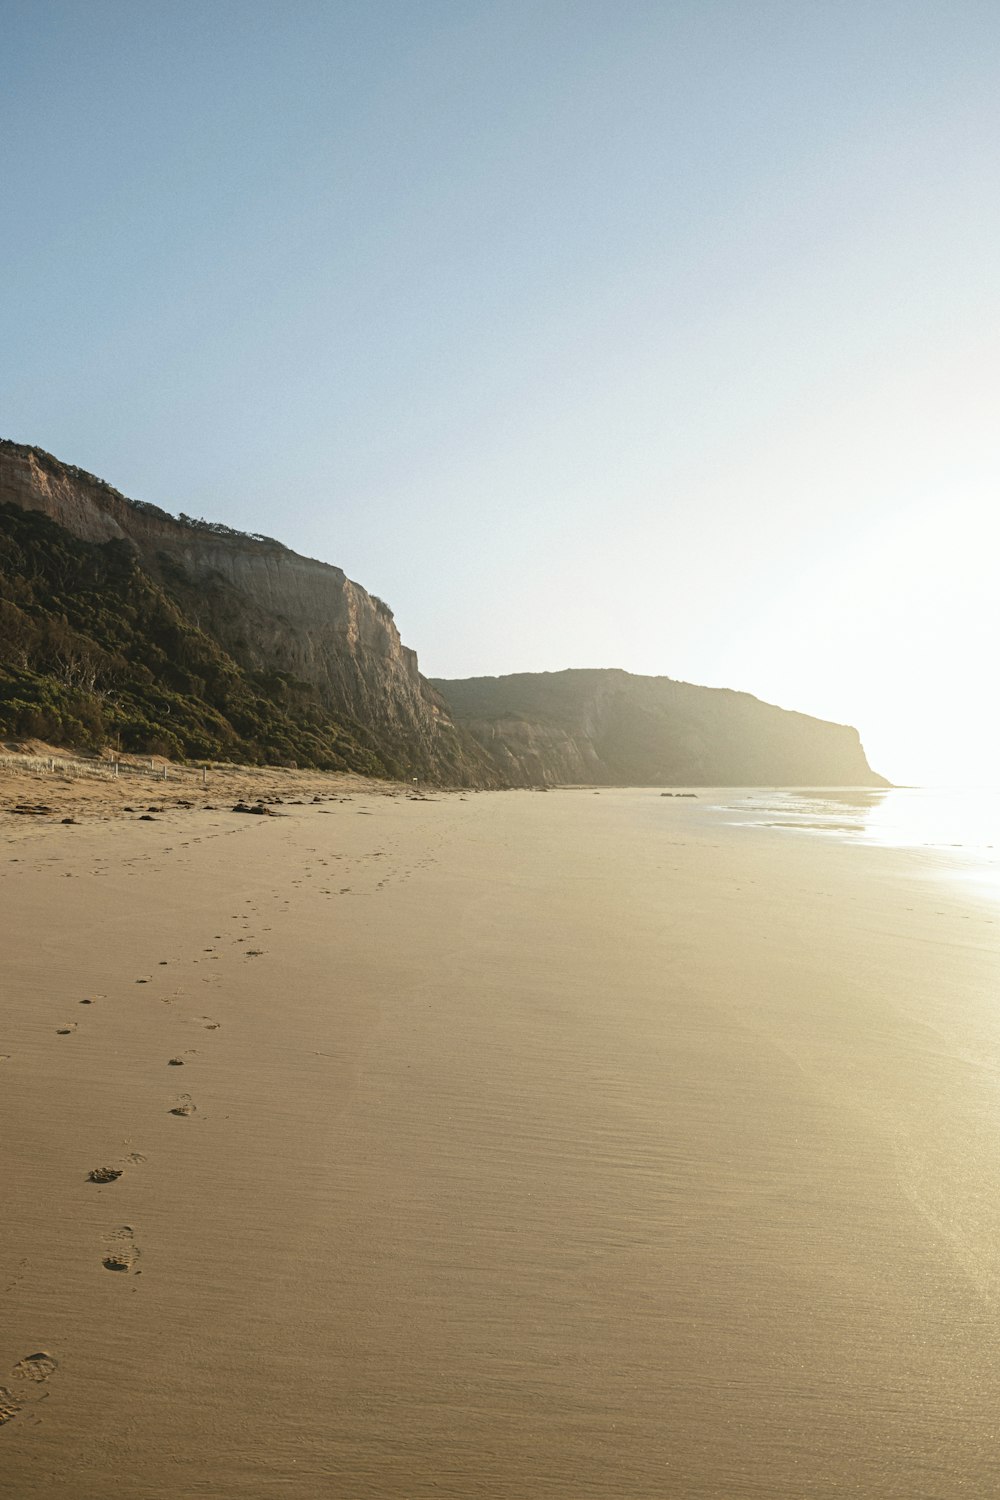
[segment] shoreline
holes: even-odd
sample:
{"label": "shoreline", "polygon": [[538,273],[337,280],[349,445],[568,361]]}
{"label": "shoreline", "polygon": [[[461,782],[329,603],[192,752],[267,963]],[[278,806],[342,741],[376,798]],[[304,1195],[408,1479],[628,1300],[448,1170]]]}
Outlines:
{"label": "shoreline", "polygon": [[[0,746],[0,816],[13,813],[23,816],[36,807],[44,807],[38,818],[62,814],[102,816],[146,810],[147,799],[176,809],[199,808],[217,812],[216,802],[281,800],[297,805],[299,801],[361,793],[383,796],[467,796],[491,793],[651,793],[667,799],[698,800],[765,791],[804,795],[813,790],[878,792],[897,788],[720,787],[697,785],[619,787],[594,782],[501,788],[447,786],[426,782],[374,778],[348,771],[324,771],[270,765],[258,766],[224,763],[190,764],[170,761],[161,756],[120,755],[111,760],[95,754],[84,757],[61,748],[41,745],[29,751],[14,742]],[[113,774],[116,759],[122,774]]]}

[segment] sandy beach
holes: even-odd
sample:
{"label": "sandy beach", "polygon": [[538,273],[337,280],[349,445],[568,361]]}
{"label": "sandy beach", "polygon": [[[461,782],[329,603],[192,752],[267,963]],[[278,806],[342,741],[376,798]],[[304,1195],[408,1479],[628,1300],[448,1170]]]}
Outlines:
{"label": "sandy beach", "polygon": [[[5,785],[0,825],[0,1080],[6,1165],[0,1242],[0,1494],[21,1500],[232,1500],[300,1496],[597,1500],[748,1497],[983,1497],[1000,1489],[995,1433],[1000,1402],[1000,1011],[996,1008],[1000,914],[987,898],[898,852],[729,823],[705,804],[639,791],[406,795],[319,777],[321,804],[285,780],[272,818],[170,804],[169,794],[108,798]],[[14,801],[43,794],[49,815],[14,815]]]}

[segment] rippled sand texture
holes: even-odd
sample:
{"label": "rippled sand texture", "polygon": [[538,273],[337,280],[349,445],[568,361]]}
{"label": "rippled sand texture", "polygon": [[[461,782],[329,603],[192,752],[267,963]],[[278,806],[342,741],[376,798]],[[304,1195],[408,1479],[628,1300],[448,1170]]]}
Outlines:
{"label": "rippled sand texture", "polygon": [[985,1497],[1000,1490],[1000,991],[995,910],[892,851],[845,846],[776,829],[730,828],[703,805],[636,791],[355,800],[269,819],[198,811],[165,813],[159,821],[0,829],[4,1187],[0,1243],[0,1495],[80,1500],[275,1497],[601,1497]]}

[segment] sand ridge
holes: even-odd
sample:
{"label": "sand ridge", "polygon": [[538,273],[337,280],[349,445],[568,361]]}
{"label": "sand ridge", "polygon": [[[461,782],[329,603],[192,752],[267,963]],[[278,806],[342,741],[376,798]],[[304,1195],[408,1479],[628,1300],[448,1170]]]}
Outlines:
{"label": "sand ridge", "polygon": [[334,801],[341,797],[422,795],[416,786],[376,780],[350,772],[330,772],[217,764],[200,767],[170,761],[164,757],[115,756],[120,762],[120,775],[113,775],[114,760],[107,756],[82,758],[67,751],[31,741],[29,754],[19,753],[29,747],[21,745],[0,745],[0,818],[3,824],[61,822],[132,816],[154,822],[166,809],[227,808],[241,802],[249,806],[287,801],[295,803]]}

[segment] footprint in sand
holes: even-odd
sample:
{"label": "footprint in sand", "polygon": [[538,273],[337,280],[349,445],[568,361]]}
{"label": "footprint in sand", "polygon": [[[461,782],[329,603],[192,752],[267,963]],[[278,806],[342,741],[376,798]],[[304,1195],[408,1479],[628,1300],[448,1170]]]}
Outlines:
{"label": "footprint in sand", "polygon": [[131,1226],[126,1225],[115,1229],[108,1237],[107,1246],[101,1263],[108,1271],[127,1273],[133,1272],[140,1253],[134,1242],[134,1232]]}
{"label": "footprint in sand", "polygon": [[14,1367],[12,1373],[16,1378],[29,1380],[36,1383],[45,1383],[58,1367],[58,1362],[50,1355],[45,1350],[23,1357]]}
{"label": "footprint in sand", "polygon": [[[35,1386],[42,1386],[58,1367],[58,1361],[42,1349],[34,1355],[25,1355],[23,1359],[18,1359],[12,1373],[16,1382],[29,1382]],[[35,1406],[48,1395],[48,1390],[39,1395],[30,1395],[22,1384],[16,1391],[10,1391],[9,1386],[0,1386],[0,1427],[14,1418],[27,1407]]]}
{"label": "footprint in sand", "polygon": [[196,1107],[189,1094],[183,1094],[178,1097],[174,1106],[172,1106],[169,1112],[173,1115],[181,1117],[189,1117],[196,1111]]}
{"label": "footprint in sand", "polygon": [[[26,1356],[15,1365],[12,1372],[15,1379],[38,1385],[45,1383],[58,1366],[58,1362],[44,1350]],[[0,1427],[24,1411],[25,1406],[35,1405],[47,1396],[48,1392],[33,1396],[28,1395],[22,1385],[16,1393],[8,1387],[0,1387]]]}

